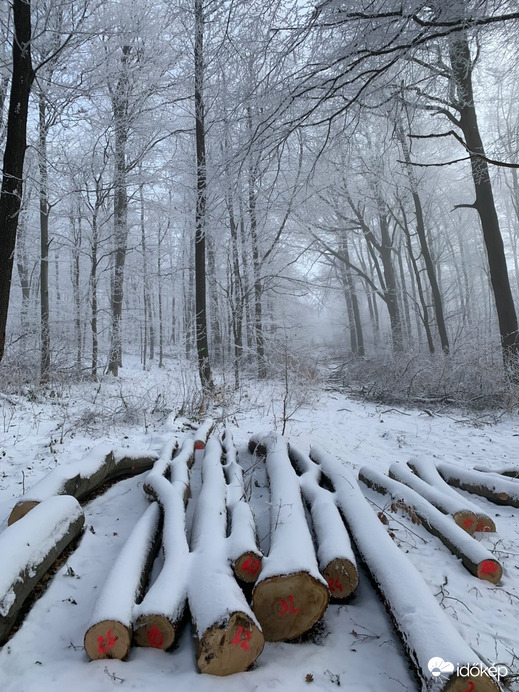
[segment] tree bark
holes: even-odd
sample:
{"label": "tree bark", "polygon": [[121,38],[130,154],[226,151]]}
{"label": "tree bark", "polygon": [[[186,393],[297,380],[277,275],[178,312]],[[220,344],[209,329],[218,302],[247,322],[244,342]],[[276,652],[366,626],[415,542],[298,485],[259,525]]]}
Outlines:
{"label": "tree bark", "polygon": [[12,0],[14,27],[14,34],[12,50],[13,67],[5,147],[4,151],[2,183],[0,200],[0,362],[4,356],[7,320],[18,218],[22,200],[23,170],[26,148],[26,138],[29,96],[34,76],[31,60],[30,46],[31,36],[31,9],[30,0]]}

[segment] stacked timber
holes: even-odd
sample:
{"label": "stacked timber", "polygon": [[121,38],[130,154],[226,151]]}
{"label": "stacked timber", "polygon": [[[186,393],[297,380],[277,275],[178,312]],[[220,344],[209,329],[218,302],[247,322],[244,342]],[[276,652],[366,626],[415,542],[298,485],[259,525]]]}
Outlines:
{"label": "stacked timber", "polygon": [[236,450],[230,430],[226,429],[223,436],[224,463],[223,467],[227,486],[227,510],[229,518],[228,547],[228,556],[235,575],[240,580],[247,583],[255,583],[261,570],[263,556],[258,547],[256,525],[250,505],[247,501],[246,496],[243,472],[241,466],[237,463]]}
{"label": "stacked timber", "polygon": [[[413,458],[406,463],[418,477],[441,492],[452,497],[457,502],[459,502],[461,495],[442,478],[433,462],[424,458]],[[477,522],[475,531],[492,532],[496,532],[496,527],[492,518],[485,513],[480,507],[463,497],[463,507],[473,512],[476,516]]]}
{"label": "stacked timber", "polygon": [[452,517],[444,515],[422,496],[407,486],[369,467],[363,467],[359,472],[359,479],[367,486],[382,494],[388,494],[396,501],[419,518],[423,526],[432,534],[439,538],[446,547],[457,557],[461,559],[462,563],[469,572],[480,579],[496,583],[502,578],[502,567],[493,554],[456,524]]}
{"label": "stacked timber", "polygon": [[30,513],[23,516],[14,524],[6,528],[0,535],[0,645],[4,643],[20,612],[24,603],[40,580],[64,550],[81,532],[84,525],[84,517],[82,509],[75,498],[67,496],[58,496],[49,498],[39,503]]}
{"label": "stacked timber", "polygon": [[140,599],[145,587],[152,564],[156,554],[159,542],[161,513],[158,503],[154,502],[147,509],[134,527],[105,580],[93,611],[84,639],[84,649],[91,660],[108,658],[125,659],[131,646],[133,613],[135,605]]}
{"label": "stacked timber", "polygon": [[359,581],[359,577],[355,558],[348,533],[337,507],[333,493],[320,486],[321,469],[305,454],[290,444],[289,455],[294,467],[300,474],[299,481],[302,494],[309,508],[317,546],[317,555],[320,571],[327,583],[332,596],[336,600],[347,600],[357,588]]}
{"label": "stacked timber", "polygon": [[188,588],[188,601],[197,640],[196,661],[200,672],[222,676],[247,670],[261,653],[264,645],[264,638],[259,625],[233,575],[227,555],[227,527],[226,484],[221,460],[223,448],[215,437],[208,439],[202,464],[202,486],[195,509],[192,530],[191,561]]}
{"label": "stacked timber", "polygon": [[150,469],[158,458],[156,454],[148,452],[131,452],[127,449],[119,450],[112,450],[108,444],[102,444],[93,449],[82,460],[63,466],[57,467],[36,484],[17,502],[10,515],[8,521],[9,525],[14,523],[41,502],[46,499],[56,495],[71,495],[78,500],[82,500],[106,482],[119,478],[139,474]]}
{"label": "stacked timber", "polygon": [[289,640],[298,637],[309,629],[323,616],[329,600],[329,593],[326,582],[320,574],[312,539],[306,520],[298,478],[289,459],[287,441],[281,436],[271,432],[268,436],[250,438],[249,447],[251,452],[264,455],[270,490],[270,505],[271,521],[270,546],[268,556],[264,558],[262,570],[253,591],[253,610],[260,623],[267,641]]}
{"label": "stacked timber", "polygon": [[[422,683],[422,690],[449,692],[499,692],[500,685],[487,674],[480,674],[487,666],[463,639],[450,619],[437,602],[432,592],[414,566],[391,538],[364,496],[356,480],[346,467],[318,447],[311,447],[310,457],[321,466],[323,471],[333,482],[336,500],[360,555],[373,580],[390,615],[416,673]],[[459,665],[453,670],[446,681],[430,676],[429,661],[440,658],[446,661],[457,661]],[[464,669],[466,664],[478,671],[478,675],[460,676],[457,671]]]}

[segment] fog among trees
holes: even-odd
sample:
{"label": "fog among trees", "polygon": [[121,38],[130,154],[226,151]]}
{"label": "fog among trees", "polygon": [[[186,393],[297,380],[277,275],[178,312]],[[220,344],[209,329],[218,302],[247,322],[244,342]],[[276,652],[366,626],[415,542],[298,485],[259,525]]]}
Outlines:
{"label": "fog among trees", "polygon": [[143,368],[179,360],[197,369],[201,387],[209,396],[223,384],[238,390],[245,379],[298,376],[302,382],[316,377],[384,399],[455,400],[482,406],[501,402],[519,380],[519,121],[518,60],[519,6],[507,0],[328,0],[318,3],[278,0],[13,0],[0,6],[0,146],[4,156],[0,207],[0,354],[3,372],[45,382],[55,377],[117,377],[128,355],[139,357]]}

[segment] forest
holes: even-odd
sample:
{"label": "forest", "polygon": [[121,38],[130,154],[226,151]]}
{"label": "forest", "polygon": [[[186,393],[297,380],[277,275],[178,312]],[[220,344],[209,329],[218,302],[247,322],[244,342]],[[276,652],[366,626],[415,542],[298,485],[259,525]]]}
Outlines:
{"label": "forest", "polygon": [[445,400],[482,407],[515,400],[519,345],[517,313],[519,270],[519,111],[516,91],[518,4],[505,0],[326,0],[318,4],[289,0],[32,0],[13,0],[0,7],[0,141],[4,156],[0,212],[0,353],[5,381],[117,377],[127,354],[137,357],[143,368],[180,361],[198,372],[200,388],[209,395],[222,384],[238,390],[243,378],[295,377],[328,381],[380,398]]}

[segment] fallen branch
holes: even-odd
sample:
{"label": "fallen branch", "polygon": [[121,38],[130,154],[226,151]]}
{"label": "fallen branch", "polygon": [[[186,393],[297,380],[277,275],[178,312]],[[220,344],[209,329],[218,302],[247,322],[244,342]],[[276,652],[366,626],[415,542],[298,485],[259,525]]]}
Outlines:
{"label": "fallen branch", "polygon": [[502,567],[492,554],[483,545],[476,541],[455,523],[451,517],[443,514],[418,493],[399,482],[390,478],[370,467],[365,466],[359,470],[359,479],[367,486],[382,494],[389,494],[396,501],[401,501],[403,507],[410,513],[417,516],[424,527],[432,534],[439,538],[444,545],[457,557],[461,559],[462,563],[469,572],[480,579],[496,583],[502,578]]}
{"label": "fallen branch", "polygon": [[84,525],[84,516],[78,501],[71,497],[63,496],[50,498],[40,503],[29,515],[25,516],[14,525],[7,527],[0,535],[0,554],[2,558],[0,565],[0,645],[4,643],[19,614],[24,603],[37,584],[64,550],[80,533]]}
{"label": "fallen branch", "polygon": [[108,658],[123,659],[127,656],[131,643],[133,610],[143,591],[157,550],[160,531],[160,509],[158,503],[153,503],[147,509],[137,523],[116,559],[103,585],[92,614],[84,639],[85,651],[91,660]]}
{"label": "fallen branch", "polygon": [[188,587],[188,601],[197,640],[196,661],[200,672],[222,676],[247,670],[261,653],[264,645],[264,639],[259,625],[233,575],[227,556],[226,536],[227,530],[226,495],[226,485],[221,461],[222,451],[220,444],[214,437],[207,441],[202,467],[202,486],[193,517],[191,565]]}
{"label": "fallen branch", "polygon": [[311,535],[306,520],[298,479],[289,459],[286,439],[273,433],[263,437],[252,437],[249,443],[249,451],[266,454],[266,467],[270,488],[271,531],[268,557],[264,558],[262,571],[253,590],[253,610],[262,626],[266,641],[288,640],[299,636],[313,626],[323,615],[329,600],[329,593],[326,583],[320,574]]}
{"label": "fallen branch", "polygon": [[230,529],[228,537],[229,550],[228,555],[236,577],[244,582],[252,583],[256,581],[261,570],[263,556],[257,545],[257,536],[255,519],[250,506],[245,497],[243,470],[236,460],[236,451],[230,430],[226,429],[223,436],[223,447],[225,455],[225,462],[223,467],[227,485],[227,509],[230,519]]}
{"label": "fallen branch", "polygon": [[320,467],[309,459],[307,455],[290,445],[289,455],[292,462],[298,469],[306,468],[305,472],[299,477],[299,482],[303,496],[309,508],[317,544],[317,555],[320,571],[327,583],[333,598],[340,600],[346,600],[356,589],[359,582],[358,571],[349,536],[339,512],[335,503],[334,495],[328,490],[319,486]]}
{"label": "fallen branch", "polygon": [[460,495],[456,498],[439,490],[412,473],[410,469],[402,464],[395,463],[390,466],[388,473],[391,478],[404,484],[418,493],[444,514],[451,515],[457,525],[471,535],[475,532],[477,524],[477,518],[474,512],[464,507],[463,499]]}
{"label": "fallen branch", "polygon": [[455,670],[445,671],[451,675],[444,684],[441,678],[432,677],[428,665],[431,659],[443,658],[443,660],[478,666],[485,670],[485,665],[463,639],[450,619],[440,606],[419,572],[393,541],[363,495],[357,482],[345,466],[317,447],[311,447],[310,457],[319,464],[332,481],[335,488],[336,500],[359,552],[379,592],[422,685],[422,690],[448,692],[464,692],[469,686],[472,692],[498,692],[500,686],[486,675],[460,677]]}
{"label": "fallen branch", "polygon": [[157,459],[157,455],[149,452],[131,452],[126,449],[112,451],[109,445],[103,444],[93,449],[82,460],[66,465],[57,467],[37,483],[17,502],[8,519],[8,525],[13,524],[42,501],[55,495],[71,495],[78,500],[82,500],[106,482],[120,477],[137,475],[152,468]]}
{"label": "fallen branch", "polygon": [[494,521],[475,504],[466,498],[462,496],[448,484],[442,478],[433,462],[423,458],[413,458],[406,463],[419,478],[438,489],[445,494],[449,495],[457,501],[462,497],[464,507],[474,512],[476,516],[477,522],[475,531],[492,532],[496,532],[496,527]]}

